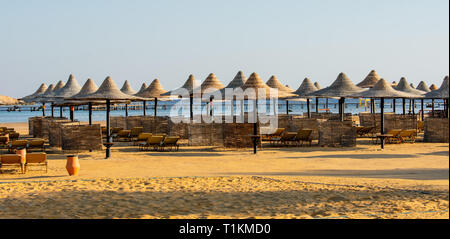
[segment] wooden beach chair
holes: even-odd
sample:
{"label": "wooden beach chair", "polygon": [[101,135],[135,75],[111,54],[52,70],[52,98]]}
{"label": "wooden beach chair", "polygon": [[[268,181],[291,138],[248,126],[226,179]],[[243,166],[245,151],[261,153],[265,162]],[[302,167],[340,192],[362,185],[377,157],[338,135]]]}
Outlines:
{"label": "wooden beach chair", "polygon": [[273,137],[270,142],[273,143],[277,143],[286,145],[290,142],[295,142],[295,137],[296,137],[298,133],[296,132],[286,132],[282,134],[281,137]]}
{"label": "wooden beach chair", "polygon": [[162,142],[160,147],[161,151],[164,151],[164,149],[170,147],[170,151],[171,150],[174,148],[177,152],[179,149],[179,147],[178,142],[180,138],[179,136],[168,136],[170,137],[166,137],[163,142]]}
{"label": "wooden beach chair", "polygon": [[130,140],[131,141],[139,136],[143,131],[144,130],[143,127],[135,127],[131,129],[130,134],[129,136]]}
{"label": "wooden beach chair", "polygon": [[25,149],[27,148],[28,142],[27,140],[14,140],[14,142],[13,140],[9,146],[9,152],[14,152],[14,150],[22,148]]}
{"label": "wooden beach chair", "polygon": [[361,127],[357,127],[357,132],[356,132],[358,136],[359,137],[363,137],[368,135],[372,133],[374,128],[376,127],[370,126],[359,126]]}
{"label": "wooden beach chair", "polygon": [[25,171],[26,173],[29,169],[29,167],[38,167],[45,168],[45,172],[47,173],[48,171],[47,154],[45,153],[30,153],[26,155]]}
{"label": "wooden beach chair", "polygon": [[401,131],[401,132],[398,137],[399,137],[402,143],[415,143],[416,130],[412,129],[410,130],[405,130]]}
{"label": "wooden beach chair", "polygon": [[285,128],[277,128],[274,133],[268,134],[261,134],[261,141],[271,141],[272,138],[276,138],[281,137],[282,133],[283,134],[285,130]]}
{"label": "wooden beach chair", "polygon": [[7,168],[20,168],[22,175],[25,171],[24,164],[25,164],[25,160],[22,159],[22,156],[14,154],[6,154],[4,155],[0,155],[0,173],[3,173],[3,170]]}
{"label": "wooden beach chair", "polygon": [[45,141],[41,139],[36,139],[28,141],[27,151],[32,151],[34,149],[41,149],[43,153],[44,151],[45,153]]}
{"label": "wooden beach chair", "polygon": [[313,130],[309,129],[302,129],[300,130],[299,130],[295,138],[295,142],[296,141],[302,145],[303,145],[304,142],[308,142],[310,147],[312,144],[311,133],[312,135]]}
{"label": "wooden beach chair", "polygon": [[143,151],[145,150],[149,150],[150,146],[151,147],[155,150],[157,150],[161,145],[165,137],[163,136],[157,135],[153,135],[149,138],[148,138],[147,142],[143,143],[141,143],[139,149]]}
{"label": "wooden beach chair", "polygon": [[117,136],[118,133],[122,130],[124,129],[120,127],[114,127],[109,130],[111,130],[111,134],[110,134],[113,138]]}
{"label": "wooden beach chair", "polygon": [[392,144],[395,143],[401,143],[401,138],[399,138],[399,136],[402,131],[401,129],[394,129],[390,130],[386,133],[392,135],[392,137],[390,137],[386,138],[386,143]]}
{"label": "wooden beach chair", "polygon": [[152,134],[153,133],[140,133],[137,138],[132,139],[134,145],[139,145],[139,144],[147,141],[150,136],[151,138]]}
{"label": "wooden beach chair", "polygon": [[119,131],[116,135],[115,133],[115,136],[113,136],[113,140],[117,142],[122,140],[125,141],[131,141],[130,138],[130,136],[131,130],[123,130]]}

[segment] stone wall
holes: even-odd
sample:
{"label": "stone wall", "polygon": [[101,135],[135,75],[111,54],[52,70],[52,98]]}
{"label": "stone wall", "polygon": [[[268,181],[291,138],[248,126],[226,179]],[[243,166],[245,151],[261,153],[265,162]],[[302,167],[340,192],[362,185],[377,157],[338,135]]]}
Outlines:
{"label": "stone wall", "polygon": [[73,150],[77,151],[92,150],[102,150],[102,142],[101,129],[100,124],[88,125],[73,123],[63,124],[59,127],[61,127],[61,136],[62,150]]}
{"label": "stone wall", "polygon": [[424,142],[443,143],[449,143],[449,119],[445,118],[425,118],[424,135]]}
{"label": "stone wall", "polygon": [[326,121],[320,122],[319,127],[319,145],[323,147],[356,147],[356,127],[354,127],[351,121],[346,121],[342,122],[338,121],[333,121],[329,120],[331,121]]}

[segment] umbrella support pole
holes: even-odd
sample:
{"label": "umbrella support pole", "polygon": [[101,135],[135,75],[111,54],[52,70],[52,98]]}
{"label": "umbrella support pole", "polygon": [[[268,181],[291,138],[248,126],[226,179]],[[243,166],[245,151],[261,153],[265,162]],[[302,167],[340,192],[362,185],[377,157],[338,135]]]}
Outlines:
{"label": "umbrella support pole", "polygon": [[[380,103],[381,119],[381,134],[383,135],[385,130],[384,129],[384,98],[381,98],[380,101],[381,101]],[[384,137],[382,137],[380,138],[381,142],[381,149],[384,149],[385,144],[385,140]]]}
{"label": "umbrella support pole", "polygon": [[129,113],[128,112],[128,104],[125,104],[125,117],[128,117]]}
{"label": "umbrella support pole", "polygon": [[143,101],[143,116],[146,116],[146,101]]}
{"label": "umbrella support pole", "polygon": [[308,97],[307,102],[307,114],[308,118],[311,118],[310,104],[310,100]]}
{"label": "umbrella support pole", "polygon": [[155,98],[154,107],[154,115],[156,119],[157,116],[157,112],[158,98]]}
{"label": "umbrella support pole", "polygon": [[111,154],[111,148],[110,150],[111,144],[110,146],[111,141],[110,120],[110,100],[106,100],[106,130],[107,144],[105,145],[106,147],[106,159],[110,158]]}
{"label": "umbrella support pole", "polygon": [[88,105],[89,117],[89,125],[92,125],[92,104],[90,101]]}

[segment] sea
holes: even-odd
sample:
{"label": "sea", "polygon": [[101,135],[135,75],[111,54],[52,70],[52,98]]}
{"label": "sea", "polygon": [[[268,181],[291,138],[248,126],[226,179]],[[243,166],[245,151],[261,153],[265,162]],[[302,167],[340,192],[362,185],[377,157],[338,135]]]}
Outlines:
{"label": "sea", "polygon": [[[28,118],[43,115],[42,108],[42,104],[35,105],[13,106],[4,105],[0,106],[0,123],[21,122],[28,122]],[[182,116],[189,117],[189,102],[178,101],[158,101],[157,107],[157,116]],[[370,103],[363,100],[357,99],[346,99],[345,104],[345,113],[357,114],[370,111]],[[307,111],[307,106],[306,101],[289,101],[289,115],[304,115]],[[328,108],[326,104],[327,100],[323,98],[319,98],[319,112],[323,112],[328,111],[334,113],[338,113],[338,99],[328,99]],[[231,112],[231,105],[228,103],[214,101],[212,105],[214,115],[223,115],[227,112]],[[79,121],[88,121],[88,114],[87,107],[75,107],[74,118]],[[137,102],[133,102],[133,106],[138,106],[137,109],[130,107],[128,111],[128,116],[138,116],[143,115],[142,103]],[[195,114],[207,114],[208,108],[206,103],[194,104],[193,110]],[[93,111],[93,121],[105,121],[107,112],[103,109]],[[258,105],[258,112],[266,112],[269,116],[274,114],[274,106],[267,103],[265,109],[263,105]],[[280,99],[277,103],[276,114],[286,114],[286,101]],[[111,116],[125,116],[124,104],[119,107],[112,107]],[[146,102],[146,111],[147,115],[154,115],[154,102]],[[393,100],[385,99],[385,112],[393,112]],[[402,99],[396,99],[396,114],[403,114]],[[435,110],[444,110],[444,104],[443,100],[435,100]],[[253,112],[253,105],[251,101],[244,103],[244,112]],[[421,100],[415,100],[414,105],[414,110],[417,115],[421,109]],[[424,100],[424,106],[425,112],[431,111],[431,100]],[[240,102],[238,101],[233,107],[235,116],[240,114]],[[311,112],[315,112],[316,108],[316,99],[311,99],[310,104]],[[70,111],[68,107],[63,107],[63,116],[69,118]],[[51,107],[47,104],[45,112],[46,116],[51,116]],[[60,107],[54,107],[54,116],[58,117],[60,114]],[[406,99],[406,113],[410,113],[410,100]],[[376,112],[380,111],[379,99],[375,101],[376,108]]]}

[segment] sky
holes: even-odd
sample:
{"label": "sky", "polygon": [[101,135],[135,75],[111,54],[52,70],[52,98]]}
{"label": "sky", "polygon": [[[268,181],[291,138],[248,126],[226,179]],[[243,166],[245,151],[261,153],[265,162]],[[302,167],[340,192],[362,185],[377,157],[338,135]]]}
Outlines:
{"label": "sky", "polygon": [[176,1],[120,0],[0,0],[0,94],[19,98],[32,93],[44,82],[48,85],[60,80],[67,81],[69,74],[73,74],[82,86],[89,77],[99,85],[109,75],[120,87],[127,79],[136,91],[144,82],[148,84],[157,77],[166,90],[179,88],[187,79],[190,73],[202,82],[210,73],[214,73],[226,85],[241,69],[247,76],[256,71],[265,82],[273,75],[292,88],[298,88],[305,77],[318,82],[323,86],[328,86],[335,80],[340,72],[345,72],[354,83],[360,82],[373,68],[388,81],[398,81],[402,76],[416,85],[423,80],[430,85],[434,83],[439,86],[449,71],[449,0],[301,0],[229,0],[225,1],[205,0]]}

